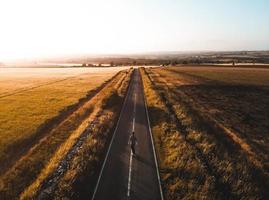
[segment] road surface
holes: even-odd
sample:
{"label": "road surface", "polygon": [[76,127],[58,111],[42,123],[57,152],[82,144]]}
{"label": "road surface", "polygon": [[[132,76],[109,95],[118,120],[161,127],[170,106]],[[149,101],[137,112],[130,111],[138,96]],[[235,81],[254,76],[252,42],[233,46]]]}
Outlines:
{"label": "road surface", "polygon": [[[123,106],[119,120],[110,145],[96,185],[92,199],[95,200],[107,200],[105,199],[122,200],[128,199],[135,200],[155,200],[162,199],[161,190],[153,146],[152,143],[151,133],[149,127],[143,92],[143,87],[141,77],[139,71],[135,68],[125,102]],[[136,146],[136,157],[132,153],[128,143],[130,135],[134,129],[138,144]]]}

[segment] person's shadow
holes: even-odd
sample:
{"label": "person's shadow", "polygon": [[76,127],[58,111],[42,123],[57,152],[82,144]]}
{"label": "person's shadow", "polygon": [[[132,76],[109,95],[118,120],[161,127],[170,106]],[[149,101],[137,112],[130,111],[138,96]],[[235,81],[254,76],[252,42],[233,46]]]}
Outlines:
{"label": "person's shadow", "polygon": [[134,157],[137,161],[142,163],[143,164],[152,167],[150,168],[154,168],[154,164],[149,161],[141,156],[140,156],[136,154],[135,156],[134,154]]}

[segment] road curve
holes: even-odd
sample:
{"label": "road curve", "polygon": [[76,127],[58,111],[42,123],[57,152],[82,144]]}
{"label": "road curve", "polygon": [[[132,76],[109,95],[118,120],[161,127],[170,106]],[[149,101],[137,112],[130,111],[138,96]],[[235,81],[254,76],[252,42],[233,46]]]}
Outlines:
{"label": "road curve", "polygon": [[[141,76],[138,70],[136,68],[134,72],[123,108],[115,131],[104,162],[91,200],[107,200],[105,199],[122,200],[128,199],[135,200],[162,200],[162,196],[161,189],[158,177],[158,170],[154,154],[154,150],[152,144],[151,134],[148,122],[142,83]],[[134,130],[137,138],[138,143],[136,147],[137,156],[133,156],[128,142],[132,130]]]}

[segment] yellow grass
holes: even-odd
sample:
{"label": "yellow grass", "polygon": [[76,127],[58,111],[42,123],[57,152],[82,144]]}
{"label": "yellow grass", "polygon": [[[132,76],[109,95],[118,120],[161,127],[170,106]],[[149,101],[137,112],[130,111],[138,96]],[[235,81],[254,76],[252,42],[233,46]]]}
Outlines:
{"label": "yellow grass", "polygon": [[212,80],[224,82],[230,84],[250,85],[265,86],[269,86],[269,69],[263,68],[246,68],[234,67],[236,68],[226,67],[193,67],[189,66],[191,67],[170,67],[167,69],[176,72],[183,73],[188,75],[192,75]]}
{"label": "yellow grass", "polygon": [[[90,102],[94,107],[94,109],[90,116],[84,120],[81,124],[70,136],[61,146],[53,156],[48,163],[41,172],[37,178],[23,193],[20,198],[25,199],[33,198],[36,194],[41,184],[50,173],[54,171],[62,157],[63,158],[74,143],[81,134],[92,120],[96,118],[96,115],[100,112],[102,112],[102,116],[98,118],[98,123],[94,129],[89,135],[86,141],[80,149],[79,155],[76,156],[70,164],[72,170],[69,170],[67,172],[63,181],[69,180],[79,173],[81,173],[85,164],[92,165],[91,161],[93,162],[99,159],[100,154],[104,149],[104,144],[108,138],[107,136],[108,132],[116,122],[115,118],[119,112],[122,101],[118,100],[115,102],[113,102],[113,108],[109,107],[107,110],[104,106],[108,104],[112,97],[115,93],[123,98],[126,91],[128,82],[130,77],[131,71],[127,74],[122,73],[122,74],[116,81],[112,82],[97,94]],[[64,195],[66,193],[61,193],[61,185],[60,183],[58,195]],[[85,147],[88,153],[88,158],[85,158]],[[94,173],[94,171],[87,171],[86,173],[90,174]],[[74,162],[76,168],[72,169],[72,164]],[[70,182],[68,182],[68,187],[71,188]],[[96,155],[92,152],[96,149]],[[81,155],[81,151],[84,151],[84,155]],[[101,137],[98,141],[96,137]],[[108,129],[105,132],[105,127]],[[122,87],[123,83],[125,85]]]}
{"label": "yellow grass", "polygon": [[[209,73],[205,79],[198,75],[193,76],[193,71],[189,72],[190,68],[185,68],[179,68],[157,69],[147,70],[148,76],[151,80],[148,85],[155,85],[151,88],[160,95],[165,97],[162,101],[169,110],[170,115],[174,115],[174,123],[179,125],[175,128],[184,138],[183,140],[178,137],[171,138],[171,145],[169,145],[169,139],[174,131],[169,128],[168,131],[163,128],[159,128],[158,133],[167,132],[162,142],[163,146],[168,145],[163,152],[166,156],[163,156],[164,160],[169,158],[171,162],[167,162],[167,166],[174,169],[174,174],[166,174],[163,178],[165,190],[165,195],[171,199],[183,198],[190,199],[207,199],[244,198],[255,199],[264,198],[269,195],[267,191],[268,181],[267,169],[256,165],[253,154],[249,154],[249,147],[251,144],[256,153],[255,157],[266,166],[267,158],[262,156],[266,150],[259,150],[256,145],[263,142],[255,139],[264,134],[264,128],[263,123],[266,118],[266,114],[262,109],[268,99],[266,92],[266,86],[263,79],[256,74],[255,83],[246,82],[245,78],[251,75],[251,71],[238,72],[230,71],[231,77],[235,77],[238,82],[230,81],[225,77],[225,74],[220,73],[217,68],[215,72],[210,68],[203,68],[204,74]],[[189,151],[184,150],[184,156],[188,152],[192,152],[199,161],[198,165],[204,169],[203,175],[197,174],[198,180],[204,180],[205,182],[197,182],[196,178],[188,175],[191,173],[195,174],[195,169],[187,170],[190,166],[182,160],[182,147],[188,145]],[[232,124],[235,128],[244,125],[244,133],[232,132],[227,132],[226,126],[231,127],[231,122],[238,121],[238,117],[233,113],[244,113],[246,110],[251,113],[254,119],[258,115],[260,121],[250,120]],[[203,187],[200,184],[210,183],[208,187],[204,188],[204,196],[196,193],[195,190],[191,195],[190,191],[184,192],[187,188],[194,187],[193,183],[198,183],[198,187]],[[244,124],[256,123],[260,131],[258,134],[245,136],[248,130],[256,130]],[[169,156],[169,152],[173,150],[179,142],[180,149],[174,152],[174,156]],[[253,93],[257,96],[261,97],[258,104],[252,100]],[[210,116],[217,110],[223,110],[222,114]],[[192,180],[189,184],[184,183],[186,176]],[[156,124],[163,124],[165,119],[159,119]],[[195,158],[188,155],[187,159],[191,162]],[[242,88],[247,95],[242,99]],[[255,107],[247,106],[249,101]],[[175,188],[179,188],[176,193],[173,192]],[[231,108],[233,112],[225,112]],[[253,144],[253,139],[256,140],[256,144]],[[174,166],[182,166],[175,169]],[[175,183],[171,188],[171,182]],[[269,145],[265,142],[264,147]],[[224,125],[219,126],[225,121]],[[257,112],[260,108],[261,112]],[[210,181],[213,178],[214,182]]]}
{"label": "yellow grass", "polygon": [[144,70],[141,70],[146,97],[148,105],[152,131],[160,166],[160,171],[165,199],[217,199],[218,195],[214,189],[214,185],[212,177],[206,173],[204,168],[196,157],[195,153],[191,147],[184,140],[181,132],[176,127],[166,106],[153,86],[150,81]]}
{"label": "yellow grass", "polygon": [[58,183],[57,189],[53,195],[53,199],[62,199],[67,198],[72,199],[73,196],[75,196],[79,199],[88,199],[91,195],[95,186],[97,175],[100,169],[101,163],[103,162],[101,159],[103,156],[112,134],[113,128],[116,125],[120,110],[124,99],[124,95],[127,91],[127,87],[129,83],[131,72],[126,77],[115,86],[115,90],[111,91],[112,93],[108,95],[108,98],[104,99],[102,108],[102,115],[98,119],[98,123],[92,128],[91,133],[87,139],[82,145],[80,150],[70,164],[70,168],[61,179]]}
{"label": "yellow grass", "polygon": [[269,172],[269,162],[268,149],[269,145],[268,128],[268,116],[266,110],[269,100],[268,92],[269,86],[269,69],[238,68],[200,67],[173,67],[166,70],[155,69],[155,71],[165,79],[166,84],[170,85],[179,94],[189,101],[192,106],[208,119],[216,124],[224,130],[228,136],[241,147],[250,157],[256,165],[261,167]]}
{"label": "yellow grass", "polygon": [[[0,198],[13,198],[18,197],[19,193],[33,181],[41,170],[46,164],[57,149],[59,145],[65,141],[67,141],[55,156],[47,170],[48,172],[54,168],[59,158],[63,156],[71,146],[86,125],[85,119],[92,113],[96,113],[95,109],[95,105],[99,105],[102,101],[103,95],[98,93],[93,99],[87,101],[60,123],[48,134],[36,144],[33,144],[33,146],[21,159],[17,161],[13,167],[0,177]],[[93,86],[93,82],[104,80],[105,76],[98,74],[94,76],[89,76],[89,74],[85,74],[70,80],[69,78],[65,85],[60,82],[46,86],[45,91],[52,91],[55,93],[54,97],[63,95],[70,98],[68,102],[76,95],[80,94],[85,96],[86,92],[85,87],[89,88]],[[124,73],[117,74],[118,78],[114,78],[112,82],[118,81]],[[107,74],[106,78],[112,77],[115,72]],[[66,103],[65,99],[59,97],[62,103]],[[62,92],[56,92],[57,88],[61,88]],[[37,91],[39,95],[45,95],[41,91]],[[42,86],[37,90],[43,89]],[[41,103],[46,104],[41,101],[37,106]],[[55,108],[49,105],[51,109]],[[35,90],[33,93],[37,94]],[[23,94],[15,94],[17,95],[22,95]],[[60,86],[56,85],[60,83]],[[76,99],[77,102],[78,97]]]}
{"label": "yellow grass", "polygon": [[[8,153],[5,148],[19,141],[31,137],[31,136],[43,122],[55,116],[63,109],[67,106],[75,103],[89,91],[95,88],[114,75],[117,71],[97,72],[91,73],[82,71],[75,73],[75,77],[71,72],[63,72],[67,69],[61,69],[62,71],[51,72],[47,69],[43,72],[37,72],[35,68],[33,74],[30,74],[30,69],[26,75],[24,71],[16,72],[22,74],[16,74],[12,75],[10,71],[2,73],[0,79],[0,89],[8,92],[4,93],[11,95],[0,98],[0,158],[8,158]],[[28,90],[13,94],[15,89],[17,92],[23,88]],[[35,87],[40,86],[39,88],[30,89],[31,87]]]}

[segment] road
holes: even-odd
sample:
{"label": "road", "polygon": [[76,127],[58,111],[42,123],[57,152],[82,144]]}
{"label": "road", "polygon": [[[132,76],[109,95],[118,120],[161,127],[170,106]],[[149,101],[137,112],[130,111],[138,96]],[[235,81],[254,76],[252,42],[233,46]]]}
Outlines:
{"label": "road", "polygon": [[[153,148],[152,138],[148,122],[147,114],[144,97],[141,76],[137,68],[135,69],[126,98],[124,103],[118,123],[113,136],[95,188],[92,200],[107,200],[105,199],[122,200],[128,199],[135,200],[155,200],[162,199],[161,187],[160,184],[154,147]],[[136,153],[135,157],[132,153],[128,143],[130,135],[134,129],[137,138]]]}

